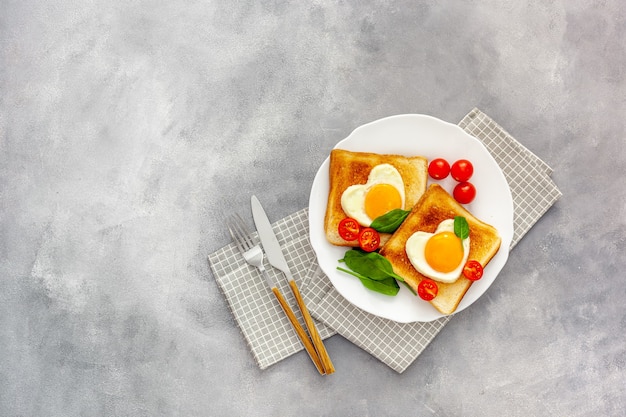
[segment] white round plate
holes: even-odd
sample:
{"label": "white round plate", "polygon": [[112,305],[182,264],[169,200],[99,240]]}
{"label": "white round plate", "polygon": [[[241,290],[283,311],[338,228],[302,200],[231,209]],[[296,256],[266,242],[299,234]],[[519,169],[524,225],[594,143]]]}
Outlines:
{"label": "white round plate", "polygon": [[[502,239],[501,248],[485,269],[483,277],[472,285],[460,303],[455,313],[463,310],[476,301],[491,285],[507,261],[509,248],[513,235],[513,202],[508,184],[499,166],[481,142],[457,126],[426,115],[409,114],[387,117],[359,127],[334,147],[352,151],[424,156],[430,160],[439,157],[445,158],[450,164],[459,159],[468,159],[474,164],[474,173],[470,181],[476,186],[477,195],[474,201],[464,206],[478,218],[496,228]],[[402,284],[397,296],[387,296],[366,289],[357,278],[338,270],[339,263],[348,248],[331,245],[326,239],[324,231],[324,220],[329,188],[329,157],[318,170],[311,189],[309,211],[310,240],[321,268],[341,295],[354,305],[369,313],[398,322],[428,322],[444,316],[428,303],[415,296]],[[449,177],[439,182],[450,194],[456,182]],[[434,180],[429,178],[429,184]]]}

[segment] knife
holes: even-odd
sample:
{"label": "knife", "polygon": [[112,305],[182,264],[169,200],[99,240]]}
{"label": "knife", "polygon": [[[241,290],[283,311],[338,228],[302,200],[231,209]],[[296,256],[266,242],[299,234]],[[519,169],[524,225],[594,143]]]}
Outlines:
{"label": "knife", "polygon": [[318,356],[321,361],[325,374],[332,374],[335,370],[334,366],[323,343],[322,339],[308,310],[301,295],[298,287],[291,273],[279,243],[273,230],[270,222],[260,202],[254,194],[251,198],[251,204],[253,217],[262,246],[271,265],[283,272],[289,283],[292,292],[295,297],[304,319],[308,331]]}

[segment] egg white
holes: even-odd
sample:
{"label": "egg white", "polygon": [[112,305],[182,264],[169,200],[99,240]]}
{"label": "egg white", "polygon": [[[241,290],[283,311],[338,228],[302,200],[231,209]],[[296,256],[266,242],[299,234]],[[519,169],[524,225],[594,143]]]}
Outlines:
{"label": "egg white", "polygon": [[381,164],[372,168],[367,180],[366,184],[360,184],[349,186],[343,193],[341,199],[342,208],[346,215],[358,221],[361,226],[369,227],[374,219],[372,219],[366,214],[365,207],[365,197],[370,188],[376,184],[389,184],[396,188],[400,194],[403,210],[405,206],[405,196],[403,179],[397,169],[393,166],[389,164]]}
{"label": "egg white", "polygon": [[411,235],[407,241],[405,247],[406,254],[414,268],[422,274],[432,279],[446,283],[454,283],[460,276],[469,256],[470,241],[469,237],[462,241],[464,256],[458,267],[452,271],[446,273],[434,270],[427,262],[425,256],[425,250],[426,242],[435,234],[446,231],[454,232],[454,219],[448,219],[441,222],[434,233],[427,233],[422,231],[418,231]]}

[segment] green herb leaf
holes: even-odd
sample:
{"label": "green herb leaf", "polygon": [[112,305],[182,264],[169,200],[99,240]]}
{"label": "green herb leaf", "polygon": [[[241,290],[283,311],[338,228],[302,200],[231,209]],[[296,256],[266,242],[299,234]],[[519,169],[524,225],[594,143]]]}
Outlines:
{"label": "green herb leaf", "polygon": [[337,267],[338,270],[345,272],[358,278],[365,287],[371,290],[385,295],[394,296],[399,292],[399,286],[394,278],[389,278],[382,280],[373,280],[367,277],[350,270],[349,270],[343,268]]}
{"label": "green herb leaf", "polygon": [[455,216],[454,221],[454,232],[459,238],[463,240],[469,237],[469,226],[467,221],[465,217],[461,216]]}
{"label": "green herb leaf", "polygon": [[410,212],[405,210],[399,209],[394,209],[383,215],[373,220],[371,227],[379,232],[384,233],[393,233],[402,223],[406,218]]}
{"label": "green herb leaf", "polygon": [[373,280],[382,280],[388,278],[392,278],[403,281],[403,278],[396,274],[394,272],[390,262],[383,256],[376,252],[366,252],[359,249],[352,249],[347,251],[342,260],[350,269]]}
{"label": "green herb leaf", "polygon": [[367,288],[373,291],[386,295],[391,296],[395,296],[399,291],[399,286],[395,279],[391,278],[381,281],[376,281],[365,279],[366,280],[361,279],[362,284]]}
{"label": "green herb leaf", "polygon": [[399,289],[398,281],[405,283],[403,278],[394,273],[390,262],[384,257],[376,252],[366,252],[359,249],[351,249],[346,252],[343,259],[338,262],[344,262],[349,269],[337,267],[338,270],[345,272],[358,278],[365,287],[371,290],[382,294],[394,296],[398,293]]}

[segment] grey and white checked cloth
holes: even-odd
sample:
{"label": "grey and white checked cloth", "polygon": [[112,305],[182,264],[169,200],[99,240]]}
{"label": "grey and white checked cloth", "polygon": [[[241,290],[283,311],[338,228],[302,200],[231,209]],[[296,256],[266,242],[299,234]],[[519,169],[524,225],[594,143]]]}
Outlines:
{"label": "grey and white checked cloth", "polygon": [[[454,316],[447,316],[431,322],[399,323],[372,315],[354,306],[339,294],[319,267],[308,237],[308,209],[305,208],[276,222],[272,225],[294,276],[311,313],[317,321],[322,338],[327,338],[337,333],[377,358],[399,373],[406,369]],[[214,276],[259,367],[263,369],[303,349],[302,345],[258,270],[248,265],[232,243],[207,256]],[[513,248],[526,233],[562,194],[550,177],[552,171],[549,166],[516,140],[488,116],[477,109],[473,109],[460,121],[459,126],[482,142],[501,167],[511,189],[514,205],[514,235],[509,250]],[[299,315],[296,302],[280,272],[267,265],[270,274],[275,274],[288,301]]]}

